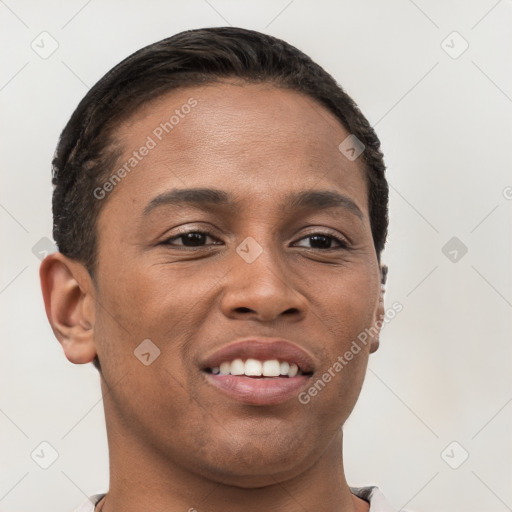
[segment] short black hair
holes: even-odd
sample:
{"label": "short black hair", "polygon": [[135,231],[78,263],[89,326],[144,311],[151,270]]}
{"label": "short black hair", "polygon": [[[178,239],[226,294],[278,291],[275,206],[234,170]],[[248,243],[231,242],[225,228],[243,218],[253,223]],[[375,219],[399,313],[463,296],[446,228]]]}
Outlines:
{"label": "short black hair", "polygon": [[[135,110],[149,100],[175,89],[212,83],[225,78],[236,78],[251,83],[265,83],[300,92],[314,99],[334,114],[349,133],[356,136],[364,145],[363,159],[368,187],[368,206],[373,240],[378,260],[385,245],[388,227],[388,188],[380,142],[374,130],[355,103],[325,70],[297,48],[280,39],[256,31],[233,27],[216,27],[184,31],[138,50],[111,69],[92,87],[78,105],[61,134],[52,163],[53,202],[53,237],[61,253],[84,264],[94,280],[97,261],[97,240],[96,225],[98,216],[107,199],[98,199],[93,192],[111,176],[122,153],[122,141],[115,140],[115,130],[121,121],[133,114]],[[97,357],[93,363],[99,369]]]}

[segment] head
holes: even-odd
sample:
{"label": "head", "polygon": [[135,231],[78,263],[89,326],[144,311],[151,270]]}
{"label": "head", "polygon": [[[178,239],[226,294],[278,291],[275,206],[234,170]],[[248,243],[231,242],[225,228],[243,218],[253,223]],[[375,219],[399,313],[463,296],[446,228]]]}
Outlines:
{"label": "head", "polygon": [[[329,369],[361,333],[383,318],[382,286],[388,269],[380,263],[388,228],[388,189],[379,139],[357,106],[329,74],[298,49],[274,37],[238,28],[212,28],[183,32],[137,51],[108,72],[83,98],[62,133],[53,162],[53,235],[60,252],[45,259],[40,270],[48,319],[70,362],[93,362],[110,390],[108,401],[118,423],[129,424],[133,436],[146,435],[148,444],[161,447],[170,458],[186,460],[191,471],[216,472],[239,483],[261,471],[253,462],[262,449],[257,441],[279,432],[272,454],[263,454],[268,461],[279,461],[275,473],[284,475],[296,471],[296,463],[285,455],[292,447],[311,446],[301,463],[307,464],[348,417],[360,393],[369,354],[379,347],[376,329],[359,352],[308,405],[292,400],[272,410],[228,402],[204,381],[203,357],[234,339],[251,335],[286,338],[300,345],[314,361],[314,379]],[[147,338],[159,356],[147,367],[134,354]],[[357,159],[343,144],[350,135],[362,143]],[[254,445],[232,466],[230,460],[249,439]],[[248,248],[252,258],[243,258],[240,246]],[[224,427],[216,423],[215,416],[224,418]],[[115,384],[131,373],[122,387]],[[156,427],[151,417],[163,419]]]}

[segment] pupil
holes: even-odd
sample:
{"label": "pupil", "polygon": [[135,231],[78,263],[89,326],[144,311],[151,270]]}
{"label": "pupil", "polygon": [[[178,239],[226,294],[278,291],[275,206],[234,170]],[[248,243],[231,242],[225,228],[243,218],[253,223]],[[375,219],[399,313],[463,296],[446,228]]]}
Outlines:
{"label": "pupil", "polygon": [[184,240],[182,240],[184,243],[188,241],[192,243],[190,244],[194,246],[197,245],[201,245],[201,241],[202,242],[205,236],[199,233],[186,233],[188,234],[184,235]]}
{"label": "pupil", "polygon": [[311,241],[311,245],[314,246],[314,242],[319,240],[323,240],[324,242],[325,243],[320,243],[321,248],[330,248],[330,241],[328,237],[320,235],[315,235],[317,236],[312,236],[310,237]]}

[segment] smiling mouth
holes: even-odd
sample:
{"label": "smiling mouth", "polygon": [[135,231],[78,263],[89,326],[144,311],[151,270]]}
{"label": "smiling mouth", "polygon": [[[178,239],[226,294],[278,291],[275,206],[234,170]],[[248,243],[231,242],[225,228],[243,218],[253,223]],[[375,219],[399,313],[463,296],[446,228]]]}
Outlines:
{"label": "smiling mouth", "polygon": [[231,361],[224,361],[219,366],[205,369],[205,372],[215,375],[227,375],[260,379],[278,379],[282,378],[286,379],[298,376],[310,376],[313,372],[303,372],[297,364],[286,361],[281,361],[277,359],[265,360],[263,361],[251,358],[244,360],[237,358]]}

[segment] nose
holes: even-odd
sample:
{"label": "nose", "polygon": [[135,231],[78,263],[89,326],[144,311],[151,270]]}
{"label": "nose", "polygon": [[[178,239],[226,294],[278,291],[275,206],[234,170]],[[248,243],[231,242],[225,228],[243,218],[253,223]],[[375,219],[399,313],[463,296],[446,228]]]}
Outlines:
{"label": "nose", "polygon": [[275,252],[265,248],[254,260],[244,258],[242,252],[234,254],[234,262],[231,266],[231,270],[225,278],[225,288],[221,305],[224,314],[228,317],[234,319],[251,319],[266,322],[278,321],[286,318],[294,322],[303,319],[307,310],[306,298],[297,290],[292,270],[288,268],[282,258]]}

